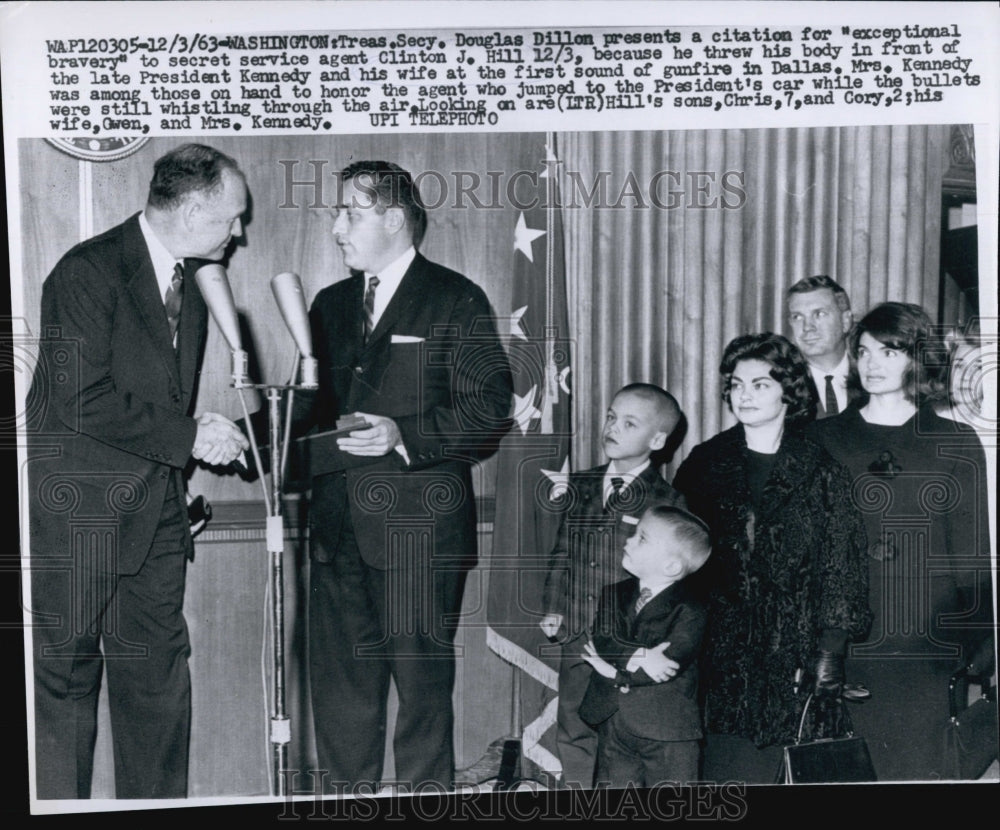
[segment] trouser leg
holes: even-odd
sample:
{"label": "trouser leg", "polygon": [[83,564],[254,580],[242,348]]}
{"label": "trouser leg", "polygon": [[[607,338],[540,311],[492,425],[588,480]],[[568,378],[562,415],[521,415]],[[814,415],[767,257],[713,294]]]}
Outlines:
{"label": "trouser leg", "polygon": [[353,787],[360,782],[378,783],[381,779],[385,746],[386,708],[390,674],[388,662],[381,656],[365,656],[359,651],[365,646],[379,643],[383,636],[367,576],[350,526],[342,530],[335,558],[330,562],[312,561],[310,567],[310,592],[308,609],[310,685],[319,774],[324,776],[323,792],[341,792],[346,782]]}
{"label": "trouser leg", "polygon": [[190,649],[187,626],[183,614],[186,562],[184,543],[189,530],[184,504],[171,487],[151,549],[137,574],[120,576],[115,596],[103,619],[103,636],[114,747],[116,791],[117,798],[180,798],[186,796],[191,702],[188,660]]}
{"label": "trouser leg", "polygon": [[562,770],[562,781],[566,786],[587,788],[592,787],[597,753],[597,731],[581,719],[578,713],[594,670],[581,657],[587,637],[578,637],[563,645],[559,669],[559,676],[557,728],[557,744]]}

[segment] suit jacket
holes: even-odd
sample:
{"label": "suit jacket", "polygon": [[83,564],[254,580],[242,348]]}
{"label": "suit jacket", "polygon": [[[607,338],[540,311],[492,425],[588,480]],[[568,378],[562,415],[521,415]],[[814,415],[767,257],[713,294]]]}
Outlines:
{"label": "suit jacket", "polygon": [[[369,565],[384,569],[404,564],[387,556],[389,533],[415,534],[427,541],[435,557],[468,563],[476,557],[475,506],[470,464],[490,454],[511,424],[512,379],[486,294],[468,278],[416,255],[368,340],[364,343],[362,319],[363,274],[357,273],[318,292],[309,313],[320,375],[318,392],[296,398],[295,429],[332,430],[339,416],[358,411],[391,417],[399,428],[409,464],[397,450],[372,460],[348,456],[351,468],[312,476],[311,555],[319,561],[332,561],[345,515],[350,513],[360,553]],[[317,439],[312,444],[335,443],[336,438]],[[322,446],[312,446],[313,455],[322,451]]]}
{"label": "suit jacket", "polygon": [[[92,562],[97,569],[128,574],[138,571],[150,547],[171,476],[180,494],[184,492],[182,472],[190,457],[198,426],[190,416],[206,336],[207,310],[195,280],[186,278],[176,352],[154,270],[136,214],[124,223],[78,245],[61,258],[43,285],[39,361],[29,395],[28,434],[32,557],[70,557],[72,544],[81,549],[81,533],[100,540],[101,551]],[[194,551],[190,539],[186,539],[188,556]]]}
{"label": "suit jacket", "polygon": [[621,494],[617,509],[603,506],[603,480],[608,464],[589,469],[571,474],[567,493],[568,507],[563,515],[555,546],[550,553],[543,595],[543,607],[546,613],[562,613],[569,640],[586,631],[594,618],[602,588],[628,576],[621,566],[624,543],[633,533],[644,510],[655,502],[684,508],[684,498],[667,483],[651,463]]}
{"label": "suit jacket", "polygon": [[[624,674],[628,685],[622,686],[594,671],[580,710],[581,718],[595,727],[618,711],[623,729],[637,736],[666,741],[696,740],[702,737],[698,695],[698,671],[697,660],[706,623],[706,610],[685,580],[670,585],[646,603],[637,616],[634,609],[639,592],[639,580],[633,577],[604,588],[592,636],[597,653]],[[650,648],[667,641],[671,644],[665,653],[680,664],[678,674],[668,681],[657,684],[641,669],[633,673],[624,672],[629,659],[638,648]]]}

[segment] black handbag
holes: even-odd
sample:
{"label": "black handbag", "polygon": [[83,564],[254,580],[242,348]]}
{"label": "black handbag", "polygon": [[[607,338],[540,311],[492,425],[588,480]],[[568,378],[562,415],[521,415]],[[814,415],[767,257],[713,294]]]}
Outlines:
{"label": "black handbag", "polygon": [[804,739],[804,727],[813,695],[809,694],[804,704],[795,743],[784,747],[782,764],[779,769],[776,783],[785,784],[842,783],[872,782],[877,780],[866,741],[863,737],[855,736],[845,701],[840,697],[836,703],[840,708],[843,735],[838,737],[825,737],[812,740]]}
{"label": "black handbag", "polygon": [[[998,756],[998,713],[996,689],[991,683],[994,660],[991,652],[979,654],[967,665],[951,676],[949,683],[949,719],[944,728],[944,756],[942,777],[951,780],[972,780],[980,778]],[[967,705],[969,686],[980,686],[980,696],[972,705]]]}

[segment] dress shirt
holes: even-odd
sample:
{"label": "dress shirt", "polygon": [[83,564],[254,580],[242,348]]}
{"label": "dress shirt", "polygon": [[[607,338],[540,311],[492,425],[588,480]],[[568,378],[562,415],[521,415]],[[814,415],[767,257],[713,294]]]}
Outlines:
{"label": "dress shirt", "polygon": [[820,405],[825,412],[825,401],[826,375],[833,375],[833,388],[837,399],[839,412],[843,412],[847,408],[848,402],[847,379],[850,368],[849,355],[845,352],[840,362],[832,371],[821,369],[809,363],[809,369],[818,393]]}
{"label": "dress shirt", "polygon": [[161,298],[165,301],[167,292],[172,282],[175,271],[175,265],[179,263],[183,267],[183,260],[178,260],[169,252],[158,238],[146,219],[144,213],[139,214],[139,225],[148,249],[156,277]]}
{"label": "dress shirt", "polygon": [[606,506],[609,497],[613,491],[612,478],[620,478],[624,481],[620,492],[624,492],[630,485],[650,464],[650,460],[648,458],[645,462],[624,473],[620,473],[612,471],[613,463],[609,463],[608,467],[604,475],[602,489],[604,506]]}
{"label": "dress shirt", "polygon": [[[381,317],[399,286],[405,274],[416,255],[416,249],[411,245],[406,251],[382,269],[377,272],[379,280],[375,293],[372,317],[372,331],[376,328]],[[394,448],[408,465],[411,459],[402,441]],[[365,288],[366,290],[372,273],[365,272]]]}
{"label": "dress shirt", "polygon": [[[372,328],[376,327],[381,317],[401,282],[403,277],[416,255],[415,249],[411,246],[405,252],[382,269],[377,274],[379,281],[375,294],[372,318]],[[365,289],[372,274],[365,271]]]}

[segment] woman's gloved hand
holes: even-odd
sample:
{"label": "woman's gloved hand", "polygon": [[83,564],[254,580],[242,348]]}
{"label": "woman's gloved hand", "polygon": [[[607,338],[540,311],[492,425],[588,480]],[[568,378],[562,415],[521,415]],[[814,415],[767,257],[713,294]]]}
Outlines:
{"label": "woman's gloved hand", "polygon": [[844,655],[824,650],[820,650],[817,655],[814,671],[815,679],[813,693],[815,697],[837,699],[841,696],[845,681],[845,660]]}

